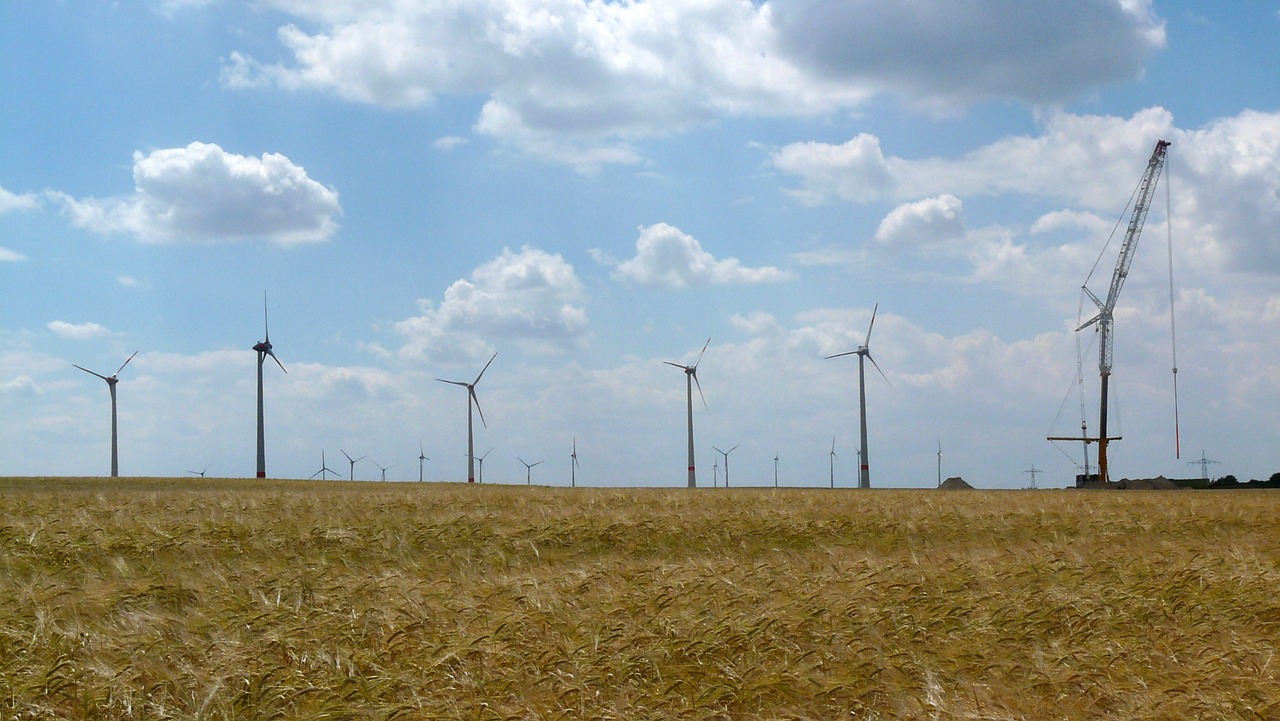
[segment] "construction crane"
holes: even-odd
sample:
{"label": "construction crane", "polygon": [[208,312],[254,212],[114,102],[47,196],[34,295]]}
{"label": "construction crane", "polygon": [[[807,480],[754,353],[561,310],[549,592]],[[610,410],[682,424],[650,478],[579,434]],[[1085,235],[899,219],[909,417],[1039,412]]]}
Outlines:
{"label": "construction crane", "polygon": [[1075,438],[1051,437],[1048,440],[1098,442],[1098,457],[1099,481],[1109,482],[1107,448],[1110,441],[1121,440],[1120,436],[1110,438],[1107,434],[1109,378],[1112,372],[1113,354],[1113,314],[1120,292],[1127,277],[1156,186],[1164,166],[1170,142],[1158,139],[1136,194],[1132,213],[1105,301],[1099,299],[1087,286],[1082,286],[1084,292],[1098,307],[1098,314],[1077,328],[1077,332],[1095,325],[1100,334],[1099,345],[1100,395],[1099,428],[1098,437],[1079,437]]}

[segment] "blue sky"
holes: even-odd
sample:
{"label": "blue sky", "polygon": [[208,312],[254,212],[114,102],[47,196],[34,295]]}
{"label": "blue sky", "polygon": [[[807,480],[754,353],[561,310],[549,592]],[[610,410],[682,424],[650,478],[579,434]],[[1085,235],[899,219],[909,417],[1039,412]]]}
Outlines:
{"label": "blue sky", "polygon": [[[528,459],[536,483],[565,484],[575,436],[584,485],[684,485],[684,377],[662,361],[689,362],[711,337],[699,374],[707,404],[695,410],[700,485],[712,485],[713,446],[732,447],[733,484],[771,485],[776,454],[782,485],[824,485],[834,436],[837,486],[857,484],[857,361],[822,357],[857,348],[879,303],[871,351],[892,385],[873,373],[867,380],[873,486],[933,486],[940,443],[944,474],[996,489],[1037,483],[1067,486],[1082,462],[1079,444],[1050,444],[1044,436],[1078,431],[1077,338],[1082,283],[1104,296],[1121,237],[1106,244],[1158,138],[1169,140],[1169,204],[1159,190],[1116,315],[1113,477],[1194,476],[1201,452],[1244,479],[1279,471],[1280,348],[1280,109],[1272,69],[1280,65],[1280,2],[1218,4],[1096,0],[1080,3],[682,0],[417,2],[156,0],[152,2],[4,3],[0,21],[0,474],[102,475],[108,471],[109,401],[104,384],[71,364],[109,374],[137,349],[119,384],[122,475],[253,475],[255,360],[266,290],[276,353],[290,373],[266,369],[267,459],[271,476],[307,477],[342,450],[391,466],[387,479],[416,479],[419,442],[429,480],[465,479],[465,391],[433,380],[470,378],[497,352],[478,390],[488,427],[476,429],[487,482],[523,482]],[[1174,456],[1168,238],[1174,249],[1182,457]],[[1097,341],[1082,332],[1087,422],[1096,430]],[[379,477],[368,461],[355,466],[356,477]]]}

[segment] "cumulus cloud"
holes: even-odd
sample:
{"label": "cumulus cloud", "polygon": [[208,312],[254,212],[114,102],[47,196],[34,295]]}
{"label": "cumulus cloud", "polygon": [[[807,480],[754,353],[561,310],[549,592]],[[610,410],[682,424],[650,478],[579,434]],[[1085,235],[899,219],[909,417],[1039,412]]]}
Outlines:
{"label": "cumulus cloud", "polygon": [[928,104],[955,105],[986,97],[1007,97],[1042,103],[1071,99],[1099,85],[1138,78],[1149,55],[1166,45],[1163,23],[1155,17],[1150,1],[1090,0],[1072,4],[1000,2],[988,0],[925,0],[908,3],[868,1],[833,3],[822,0],[777,0],[771,4],[780,47],[807,70],[823,78],[856,78],[883,88],[892,88]]}
{"label": "cumulus cloud", "polygon": [[235,88],[280,88],[328,93],[350,101],[391,107],[422,106],[446,94],[488,97],[474,129],[544,157],[589,169],[607,163],[635,163],[640,155],[628,144],[638,138],[667,134],[732,115],[812,115],[853,108],[878,94],[895,94],[933,105],[955,106],[994,96],[1037,103],[1071,98],[1100,85],[1138,77],[1144,61],[1164,43],[1164,30],[1147,0],[1095,0],[1065,7],[1042,3],[1012,4],[996,0],[928,1],[905,6],[895,0],[870,0],[836,5],[816,0],[776,0],[767,4],[736,0],[601,2],[586,0],[487,0],[469,3],[328,2],[306,3],[278,0],[273,4],[299,21],[280,27],[277,35],[288,61],[268,63],[242,52],[232,52],[222,71],[222,83]]}
{"label": "cumulus cloud", "polygon": [[703,249],[697,239],[666,223],[639,228],[640,234],[636,242],[636,256],[625,261],[614,261],[597,249],[592,253],[596,261],[617,266],[611,275],[616,279],[646,285],[678,288],[694,285],[723,284],[744,284],[785,281],[793,277],[789,272],[770,266],[755,268],[744,266],[735,258],[719,260]]}
{"label": "cumulus cloud", "polygon": [[76,226],[103,233],[118,232],[131,233],[144,242],[179,243],[264,239],[284,245],[325,240],[337,230],[335,218],[342,213],[336,191],[309,178],[305,170],[280,154],[268,153],[256,158],[229,153],[217,145],[195,142],[185,147],[159,150],[146,155],[135,152],[133,172],[136,192],[129,196],[105,199],[76,199],[61,193],[52,193]]}
{"label": "cumulus cloud", "polygon": [[15,262],[27,260],[26,256],[22,254],[0,246],[0,262]]}
{"label": "cumulus cloud", "polygon": [[48,329],[60,338],[76,340],[83,340],[101,337],[111,334],[108,329],[96,323],[89,322],[74,324],[59,320],[55,320],[45,325]]}
{"label": "cumulus cloud", "polygon": [[900,205],[888,214],[881,222],[874,237],[877,243],[890,248],[909,246],[920,247],[948,243],[962,238],[965,232],[961,201],[953,195],[945,194],[937,197]]}
{"label": "cumulus cloud", "polygon": [[451,284],[438,305],[429,300],[420,300],[421,315],[398,322],[394,329],[406,339],[398,354],[407,359],[471,360],[488,354],[501,341],[515,341],[535,352],[549,353],[579,347],[585,343],[588,321],[582,303],[584,299],[583,287],[572,266],[559,256],[524,245],[518,253],[505,248],[501,255],[475,269],[469,279],[461,279]]}
{"label": "cumulus cloud", "polygon": [[33,194],[14,194],[0,186],[0,214],[13,211],[25,211],[34,210],[39,207],[39,197]]}
{"label": "cumulus cloud", "polygon": [[1039,135],[1006,137],[956,158],[908,159],[882,153],[878,139],[863,134],[843,144],[798,143],[780,148],[770,159],[775,168],[800,178],[802,185],[786,191],[808,204],[838,199],[861,203],[947,195],[956,197],[1022,195],[1075,205],[1040,219],[1034,232],[1058,229],[1071,222],[1091,232],[1106,224],[1096,217],[1117,217],[1131,195],[1158,138],[1172,141],[1164,183],[1171,183],[1173,211],[1183,237],[1195,238],[1194,260],[1270,272],[1280,272],[1280,244],[1274,243],[1274,228],[1280,227],[1280,114],[1246,111],[1195,130],[1177,129],[1171,114],[1162,108],[1148,108],[1127,118],[1054,112],[1044,116]]}

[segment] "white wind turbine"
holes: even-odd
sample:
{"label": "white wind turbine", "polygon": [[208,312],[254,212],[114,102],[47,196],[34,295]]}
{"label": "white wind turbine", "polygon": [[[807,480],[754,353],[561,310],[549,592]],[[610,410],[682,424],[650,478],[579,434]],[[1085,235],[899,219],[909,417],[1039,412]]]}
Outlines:
{"label": "white wind turbine", "polygon": [[726,483],[724,487],[729,488],[729,454],[738,448],[740,444],[735,446],[727,451],[724,451],[713,445],[713,449],[717,452],[721,453],[725,461],[724,467]]}
{"label": "white wind turbine", "polygon": [[354,481],[354,467],[355,463],[368,457],[367,455],[352,459],[350,455],[346,454],[345,450],[340,449],[340,450],[350,463],[350,473],[349,480]]}
{"label": "white wind turbine", "polygon": [[197,471],[188,470],[187,473],[200,476],[203,479],[206,475],[207,471],[211,464],[206,464],[203,470],[197,472]]}
{"label": "white wind turbine", "polygon": [[379,464],[375,461],[371,461],[374,465],[380,469],[381,473],[381,481],[384,482],[386,481],[386,471],[394,466],[394,464],[384,467]]}
{"label": "white wind turbine", "polygon": [[475,474],[475,464],[472,408],[479,412],[483,426],[488,428],[475,391],[475,387],[479,382],[484,373],[496,357],[496,352],[486,364],[480,373],[473,382],[469,383],[436,378],[437,381],[443,382],[463,387],[468,390],[468,483],[474,483],[476,479]]}
{"label": "white wind turbine", "polygon": [[252,346],[258,355],[257,370],[257,443],[256,476],[260,478],[266,478],[265,461],[265,443],[263,397],[263,367],[266,357],[270,356],[287,375],[287,372],[272,350],[273,347],[269,339],[269,328],[267,320],[267,308],[266,295],[264,291],[264,340]]}
{"label": "white wind turbine", "polygon": [[830,488],[834,488],[834,460],[837,456],[835,449],[836,440],[834,436],[829,455]]}
{"label": "white wind turbine", "polygon": [[422,445],[420,441],[420,454],[418,458],[420,467],[420,477],[419,479],[420,483],[423,482],[423,462],[430,459],[426,456]]}
{"label": "white wind turbine", "polygon": [[324,450],[322,448],[322,468],[312,475],[309,479],[313,479],[319,474],[323,480],[327,481],[327,473],[331,472],[335,474],[335,477],[340,477],[337,472],[327,467]]}
{"label": "white wind turbine", "polygon": [[539,461],[532,463],[525,462],[522,458],[518,457],[516,458],[526,467],[527,475],[527,485],[531,485],[531,468],[541,464],[543,461]]}
{"label": "white wind turbine", "polygon": [[576,470],[579,468],[578,457],[576,453],[576,435],[573,439],[573,443],[571,455],[571,487],[576,487]]}
{"label": "white wind turbine", "polygon": [[860,455],[859,488],[870,488],[870,478],[867,445],[867,430],[864,359],[869,359],[892,389],[891,383],[876,363],[869,350],[869,343],[878,307],[878,302],[874,308],[864,343],[854,351],[840,353],[825,357],[828,359],[857,354],[859,362],[860,437],[861,444]]}
{"label": "white wind turbine", "polygon": [[120,367],[112,376],[104,376],[81,366],[73,364],[74,367],[104,380],[108,384],[111,402],[111,477],[118,477],[118,443],[117,420],[117,402],[116,385],[118,381],[118,375],[139,351],[135,351]]}
{"label": "white wind turbine", "polygon": [[479,475],[478,476],[478,482],[483,484],[483,464],[486,457],[492,452],[493,448],[492,447],[483,454],[477,457]]}
{"label": "white wind turbine", "polygon": [[663,363],[682,369],[686,374],[687,395],[688,441],[688,488],[696,488],[693,414],[692,393],[693,387],[696,383],[705,408],[706,402],[696,375],[698,365],[709,344],[709,337],[702,350],[693,364],[688,366],[668,361]]}
{"label": "white wind turbine", "polygon": [[779,484],[778,483],[779,457],[779,453],[778,455],[776,452],[774,460],[774,481],[775,479],[774,487],[777,488]]}

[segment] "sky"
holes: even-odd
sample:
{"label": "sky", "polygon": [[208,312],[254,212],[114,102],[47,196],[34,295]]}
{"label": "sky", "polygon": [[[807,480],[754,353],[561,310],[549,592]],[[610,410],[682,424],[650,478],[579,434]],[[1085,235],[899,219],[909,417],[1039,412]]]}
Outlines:
{"label": "sky", "polygon": [[267,309],[278,366],[264,367],[268,475],[303,479],[327,466],[360,479],[418,480],[420,447],[426,480],[465,481],[467,391],[438,379],[470,381],[497,354],[477,388],[476,454],[487,452],[484,482],[525,483],[528,460],[534,484],[567,485],[576,442],[579,486],[683,486],[686,482],[686,378],[665,362],[699,363],[694,415],[699,486],[723,485],[726,448],[735,486],[791,486],[857,486],[858,358],[824,358],[862,345],[875,312],[866,385],[871,485],[931,488],[940,473],[986,488],[1068,487],[1084,464],[1082,445],[1045,439],[1097,429],[1098,347],[1095,329],[1075,330],[1097,312],[1081,286],[1105,299],[1134,192],[1157,140],[1171,141],[1168,160],[1115,312],[1111,477],[1199,477],[1203,457],[1211,474],[1263,479],[1280,470],[1280,102],[1280,2],[917,0],[632,0],[190,0],[18,2],[0,4],[0,475],[108,475],[111,409],[106,384],[73,365],[110,376],[135,351],[118,384],[121,475],[252,477],[255,467],[256,353]]}

